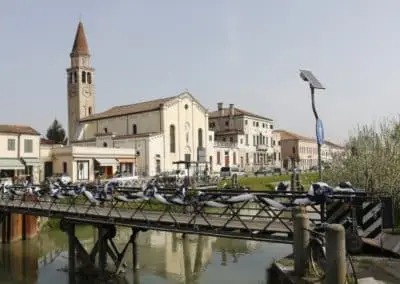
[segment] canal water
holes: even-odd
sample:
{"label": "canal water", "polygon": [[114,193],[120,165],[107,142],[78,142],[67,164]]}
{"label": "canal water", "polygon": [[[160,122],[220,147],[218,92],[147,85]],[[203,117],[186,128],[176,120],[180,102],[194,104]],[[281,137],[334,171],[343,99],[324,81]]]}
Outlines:
{"label": "canal water", "polygon": [[[282,244],[260,242],[210,237],[187,236],[183,238],[179,234],[151,231],[139,233],[138,246],[139,268],[135,273],[132,269],[132,254],[126,257],[127,267],[124,276],[106,283],[114,283],[135,284],[188,283],[267,283],[266,269],[274,260],[288,255],[291,251],[291,246]],[[44,284],[53,283],[62,284],[73,283],[68,279],[67,266],[68,262],[67,243],[67,235],[57,230],[52,232],[42,233],[34,239],[0,246],[0,283],[17,284],[27,283],[32,284],[36,283]],[[77,231],[77,235],[86,249],[90,249],[96,240],[96,231],[91,227],[79,227]],[[123,247],[130,235],[130,230],[120,228],[115,239],[118,247]],[[77,283],[100,283],[91,279],[80,279]]]}

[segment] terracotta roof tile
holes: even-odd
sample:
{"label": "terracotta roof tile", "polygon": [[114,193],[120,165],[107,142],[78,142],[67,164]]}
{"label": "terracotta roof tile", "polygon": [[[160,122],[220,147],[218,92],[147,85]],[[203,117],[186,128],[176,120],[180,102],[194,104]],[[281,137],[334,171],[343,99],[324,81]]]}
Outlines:
{"label": "terracotta roof tile", "polygon": [[281,134],[280,135],[280,140],[295,140],[312,141],[312,142],[316,141],[315,139],[297,134],[296,133],[285,130],[276,130],[273,132]]}
{"label": "terracotta roof tile", "polygon": [[152,111],[160,109],[162,105],[176,98],[177,96],[159,99],[150,101],[127,105],[117,106],[111,108],[103,112],[94,114],[80,120],[83,121],[81,122],[114,117],[127,115]]}
{"label": "terracotta roof tile", "polygon": [[[285,130],[274,130],[273,133],[279,133],[280,135],[280,140],[300,140],[305,141],[316,142],[316,140],[317,139],[304,136]],[[325,140],[324,144],[325,144],[332,147],[340,148],[344,148],[343,146],[339,145],[327,140]]]}
{"label": "terracotta roof tile", "polygon": [[[269,120],[271,121],[274,119],[269,118],[259,115],[237,108],[234,108],[234,116],[248,116],[265,120]],[[223,108],[223,115],[221,115],[220,111],[214,111],[210,113],[209,114],[209,118],[213,118],[228,117],[230,114],[230,109],[228,108]]]}
{"label": "terracotta roof tile", "polygon": [[90,55],[87,40],[85,35],[84,28],[82,22],[79,22],[76,33],[75,38],[73,45],[72,51],[71,52],[71,56],[84,55]]}
{"label": "terracotta roof tile", "polygon": [[0,133],[8,133],[17,134],[36,135],[40,135],[40,133],[31,127],[30,126],[16,125],[7,125],[3,124],[5,125],[0,125]]}

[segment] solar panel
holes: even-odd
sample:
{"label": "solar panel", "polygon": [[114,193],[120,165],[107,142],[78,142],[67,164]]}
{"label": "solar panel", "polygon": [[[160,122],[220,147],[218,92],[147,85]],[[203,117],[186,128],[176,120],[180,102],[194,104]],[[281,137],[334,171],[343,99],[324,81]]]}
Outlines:
{"label": "solar panel", "polygon": [[311,71],[305,70],[300,70],[300,76],[304,81],[308,81],[311,85],[313,88],[318,89],[325,89],[322,85],[315,77],[312,73]]}

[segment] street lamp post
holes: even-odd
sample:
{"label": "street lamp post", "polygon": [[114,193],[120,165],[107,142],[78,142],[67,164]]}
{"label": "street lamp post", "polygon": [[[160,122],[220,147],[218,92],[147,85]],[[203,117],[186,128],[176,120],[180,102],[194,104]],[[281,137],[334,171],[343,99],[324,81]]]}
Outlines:
{"label": "street lamp post", "polygon": [[316,109],[315,102],[315,89],[325,89],[312,73],[311,71],[305,70],[300,70],[300,76],[304,81],[308,82],[310,87],[311,93],[311,99],[312,109],[315,117],[316,123],[316,134],[318,149],[318,164],[319,180],[322,181],[321,148],[321,147],[324,142],[324,133],[322,121],[320,120]]}

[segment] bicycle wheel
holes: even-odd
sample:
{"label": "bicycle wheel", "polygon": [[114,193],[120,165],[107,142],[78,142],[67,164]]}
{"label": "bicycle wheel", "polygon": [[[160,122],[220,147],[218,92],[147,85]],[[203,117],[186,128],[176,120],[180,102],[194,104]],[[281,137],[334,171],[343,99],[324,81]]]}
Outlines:
{"label": "bicycle wheel", "polygon": [[357,284],[358,282],[358,278],[356,274],[356,270],[354,264],[350,255],[348,254],[346,254],[346,269],[347,269],[346,273],[346,277],[347,283],[352,283]]}
{"label": "bicycle wheel", "polygon": [[315,238],[310,239],[309,246],[309,260],[311,268],[312,269],[315,276],[321,279],[325,278],[325,273],[327,265],[327,262],[325,250],[323,243],[323,240],[317,237],[313,237]]}

